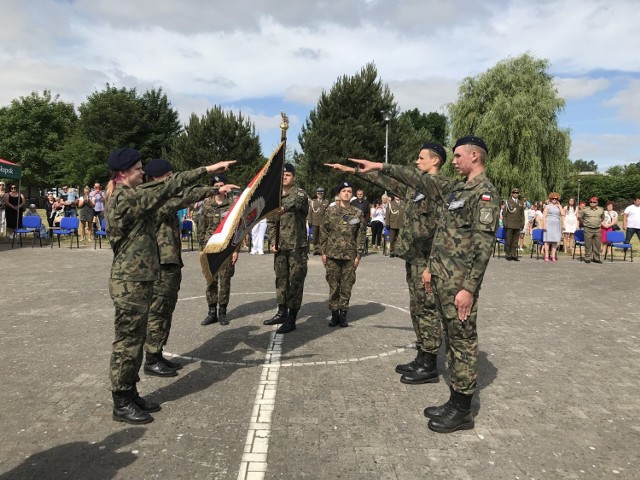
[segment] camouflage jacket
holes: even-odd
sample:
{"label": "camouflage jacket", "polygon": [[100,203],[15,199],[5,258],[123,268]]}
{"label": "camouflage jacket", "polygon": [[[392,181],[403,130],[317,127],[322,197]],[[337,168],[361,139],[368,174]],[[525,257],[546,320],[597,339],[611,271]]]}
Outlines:
{"label": "camouflage jacket", "polygon": [[364,252],[364,246],[367,226],[362,211],[358,208],[352,205],[345,208],[336,204],[327,208],[321,228],[320,243],[320,247],[322,254],[334,259],[346,260],[360,258]]}
{"label": "camouflage jacket", "polygon": [[320,200],[316,198],[317,199],[309,199],[309,210],[307,218],[309,225],[317,226],[321,226],[323,222],[323,217],[326,210],[329,204],[329,201],[325,199]]}
{"label": "camouflage jacket", "polygon": [[430,271],[434,276],[451,281],[468,291],[477,294],[494,247],[500,207],[497,190],[483,173],[466,182],[453,182],[445,177],[420,174],[399,166],[388,165],[383,168],[390,175],[400,181],[406,180],[408,184],[437,201],[444,202],[442,213],[436,232],[428,265]]}
{"label": "camouflage jacket", "polygon": [[156,241],[156,211],[183,188],[195,183],[207,174],[204,166],[194,170],[175,174],[165,181],[151,182],[132,188],[120,184],[115,188],[106,205],[106,220],[110,242],[114,255],[110,277],[130,281],[155,281],[159,274],[159,256]]}
{"label": "camouflage jacket", "polygon": [[[285,213],[279,217],[279,225],[280,231],[278,248],[281,250],[289,250],[307,247],[308,245],[306,222],[309,206],[308,197],[304,190],[293,186],[288,193],[282,195],[281,203]],[[278,222],[278,216],[270,216],[268,220],[268,234],[271,245],[275,245],[276,230]]]}
{"label": "camouflage jacket", "polygon": [[[396,243],[394,252],[399,257],[414,265],[426,268],[441,208],[437,202],[429,200],[426,195],[418,192],[414,189],[380,172],[373,172],[362,174],[356,171],[356,175],[404,199],[405,205],[403,222]],[[416,174],[421,175],[421,171],[416,169]]]}
{"label": "camouflage jacket", "polygon": [[220,204],[218,204],[215,198],[208,198],[203,204],[200,213],[197,218],[197,232],[198,242],[201,250],[205,247],[208,241],[232,207],[232,204],[229,198],[225,196]]}
{"label": "camouflage jacket", "polygon": [[181,255],[182,248],[180,226],[180,220],[178,219],[177,212],[189,205],[198,201],[205,196],[216,194],[218,189],[214,187],[208,187],[194,186],[186,189],[178,196],[171,199],[156,212],[156,241],[160,257],[160,264],[163,265],[175,264],[183,266]]}

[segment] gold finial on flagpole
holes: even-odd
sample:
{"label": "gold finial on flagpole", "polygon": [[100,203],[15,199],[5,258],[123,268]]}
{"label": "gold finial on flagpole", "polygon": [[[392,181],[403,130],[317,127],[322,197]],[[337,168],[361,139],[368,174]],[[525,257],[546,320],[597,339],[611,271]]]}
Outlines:
{"label": "gold finial on flagpole", "polygon": [[285,112],[281,110],[282,123],[281,121],[280,127],[282,131],[281,140],[282,141],[286,141],[286,132],[289,127],[289,121],[287,116]]}

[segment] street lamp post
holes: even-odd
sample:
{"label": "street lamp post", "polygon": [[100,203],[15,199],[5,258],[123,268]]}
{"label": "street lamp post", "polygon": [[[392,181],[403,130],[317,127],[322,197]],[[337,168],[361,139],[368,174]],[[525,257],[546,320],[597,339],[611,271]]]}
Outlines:
{"label": "street lamp post", "polygon": [[389,131],[389,123],[392,117],[392,113],[388,111],[384,111],[383,114],[383,119],[385,123],[385,164],[388,163],[388,149],[389,149],[388,145]]}
{"label": "street lamp post", "polygon": [[577,203],[576,201],[578,208],[580,204],[580,179],[578,179],[578,183],[577,198]]}

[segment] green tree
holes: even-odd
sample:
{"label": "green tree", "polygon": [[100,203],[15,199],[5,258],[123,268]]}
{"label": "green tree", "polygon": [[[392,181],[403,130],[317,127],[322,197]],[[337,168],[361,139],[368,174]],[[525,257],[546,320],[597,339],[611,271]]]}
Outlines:
{"label": "green tree", "polygon": [[423,139],[422,142],[433,142],[445,145],[447,138],[447,119],[445,115],[434,112],[431,112],[426,114],[415,108],[413,110],[409,110],[401,114],[401,118],[407,116],[416,132],[418,131]]}
{"label": "green tree", "polygon": [[230,111],[224,112],[221,106],[215,106],[200,117],[192,113],[188,123],[185,127],[183,133],[176,137],[167,152],[167,158],[172,161],[175,170],[186,170],[213,163],[226,160],[237,160],[229,174],[230,180],[239,185],[244,185],[248,183],[265,161],[261,151],[259,136],[255,134],[255,125],[240,113],[236,114]]}
{"label": "green tree", "polygon": [[179,119],[178,112],[172,108],[167,96],[162,91],[162,89],[157,90],[153,89],[144,93],[139,100],[141,102],[143,117],[142,116],[141,142],[140,151],[146,156],[152,158],[162,157],[163,149],[178,136],[182,129]]}
{"label": "green tree", "polygon": [[[320,185],[330,189],[340,182],[345,176],[327,168],[322,164],[344,162],[347,156],[380,160],[385,159],[385,126],[381,112],[390,111],[394,117],[389,124],[389,161],[393,162],[405,153],[397,151],[402,141],[398,133],[397,106],[387,85],[380,81],[375,64],[369,63],[353,76],[345,75],[337,79],[329,92],[323,91],[318,101],[317,107],[311,111],[303,126],[298,138],[303,153],[293,156],[297,163],[297,176],[301,185],[310,192]],[[419,146],[415,145],[413,154],[414,159]],[[411,124],[406,119],[404,124]],[[367,186],[367,193],[372,189]]]}
{"label": "green tree", "polygon": [[578,172],[598,172],[598,166],[594,160],[587,161],[579,159],[572,162],[572,170]]}
{"label": "green tree", "polygon": [[558,113],[562,111],[565,104],[564,100],[558,97],[551,76],[547,73],[549,62],[524,53],[524,55],[502,61],[481,75],[465,78],[460,85],[458,100],[449,106],[452,137],[457,138],[467,135],[476,135],[485,139],[489,148],[487,174],[502,195],[506,197],[513,186],[518,186],[523,194],[532,199],[545,199],[550,191],[562,192],[570,170],[568,155],[570,144],[569,132],[558,127]]}
{"label": "green tree", "polygon": [[45,186],[50,184],[58,166],[56,154],[68,138],[72,136],[75,131],[78,121],[73,104],[60,101],[58,95],[52,97],[51,92],[46,90],[41,94],[33,92],[28,96],[13,100],[9,106],[0,108],[0,157],[21,164],[23,172],[22,183],[28,186]]}

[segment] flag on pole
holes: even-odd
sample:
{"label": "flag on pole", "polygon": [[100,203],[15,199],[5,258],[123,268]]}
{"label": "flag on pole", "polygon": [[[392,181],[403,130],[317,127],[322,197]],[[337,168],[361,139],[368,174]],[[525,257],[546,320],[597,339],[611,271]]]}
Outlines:
{"label": "flag on pole", "polygon": [[224,262],[235,251],[246,235],[262,218],[272,211],[281,207],[281,197],[285,150],[285,143],[283,140],[268,161],[255,176],[229,211],[209,240],[200,254],[200,261],[203,273],[209,283],[213,281],[214,276]]}

